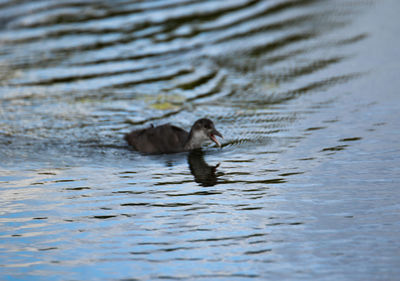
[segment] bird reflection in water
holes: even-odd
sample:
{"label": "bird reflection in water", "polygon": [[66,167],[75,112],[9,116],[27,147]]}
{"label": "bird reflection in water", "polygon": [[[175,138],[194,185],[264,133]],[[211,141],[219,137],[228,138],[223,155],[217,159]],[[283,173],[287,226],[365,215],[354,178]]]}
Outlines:
{"label": "bird reflection in water", "polygon": [[188,156],[188,160],[189,168],[194,177],[195,182],[199,183],[202,186],[215,186],[218,182],[218,176],[216,172],[218,167],[219,167],[220,163],[214,166],[211,166],[206,163],[204,159],[204,153],[201,149],[197,149],[189,152]]}

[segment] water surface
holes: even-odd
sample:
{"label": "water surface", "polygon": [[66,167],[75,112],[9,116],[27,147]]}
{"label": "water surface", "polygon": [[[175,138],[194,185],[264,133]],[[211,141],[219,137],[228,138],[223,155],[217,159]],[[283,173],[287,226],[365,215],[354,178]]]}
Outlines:
{"label": "water surface", "polygon": [[[264,280],[396,280],[400,273],[400,200],[398,194],[400,175],[399,78],[398,1],[345,0],[204,1],[189,0],[159,1],[5,1],[0,1],[0,274],[2,280]],[[123,142],[123,135],[133,129],[170,122],[188,129],[195,120],[202,117],[211,118],[224,136],[222,150],[207,144],[201,151],[171,155],[149,156],[134,152]]]}

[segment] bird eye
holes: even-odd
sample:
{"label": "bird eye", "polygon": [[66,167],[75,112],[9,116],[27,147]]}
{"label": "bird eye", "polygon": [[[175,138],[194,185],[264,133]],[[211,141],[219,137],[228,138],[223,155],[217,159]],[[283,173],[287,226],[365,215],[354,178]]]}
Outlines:
{"label": "bird eye", "polygon": [[210,124],[206,124],[203,126],[207,129],[210,129],[211,127],[211,125]]}

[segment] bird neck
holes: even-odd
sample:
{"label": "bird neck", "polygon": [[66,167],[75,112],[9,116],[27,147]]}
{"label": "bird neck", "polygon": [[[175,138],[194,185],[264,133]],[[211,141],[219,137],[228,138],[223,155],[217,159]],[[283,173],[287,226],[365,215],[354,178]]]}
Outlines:
{"label": "bird neck", "polygon": [[189,134],[188,139],[185,145],[185,149],[188,150],[196,149],[201,147],[203,142],[204,142],[204,138],[201,132],[199,132],[191,130]]}

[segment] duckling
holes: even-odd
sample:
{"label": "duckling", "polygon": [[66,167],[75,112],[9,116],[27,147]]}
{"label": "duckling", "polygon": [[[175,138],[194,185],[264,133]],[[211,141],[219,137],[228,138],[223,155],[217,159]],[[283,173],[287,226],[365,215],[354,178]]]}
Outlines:
{"label": "duckling", "polygon": [[130,133],[125,135],[125,140],[136,150],[143,153],[152,154],[157,154],[176,153],[201,148],[202,144],[207,141],[210,140],[214,142],[220,147],[222,146],[215,136],[223,138],[222,134],[217,130],[215,128],[214,123],[209,119],[203,118],[196,121],[191,128],[190,133],[181,128],[170,124],[166,124],[155,127],[153,126],[143,129],[135,130]]}

